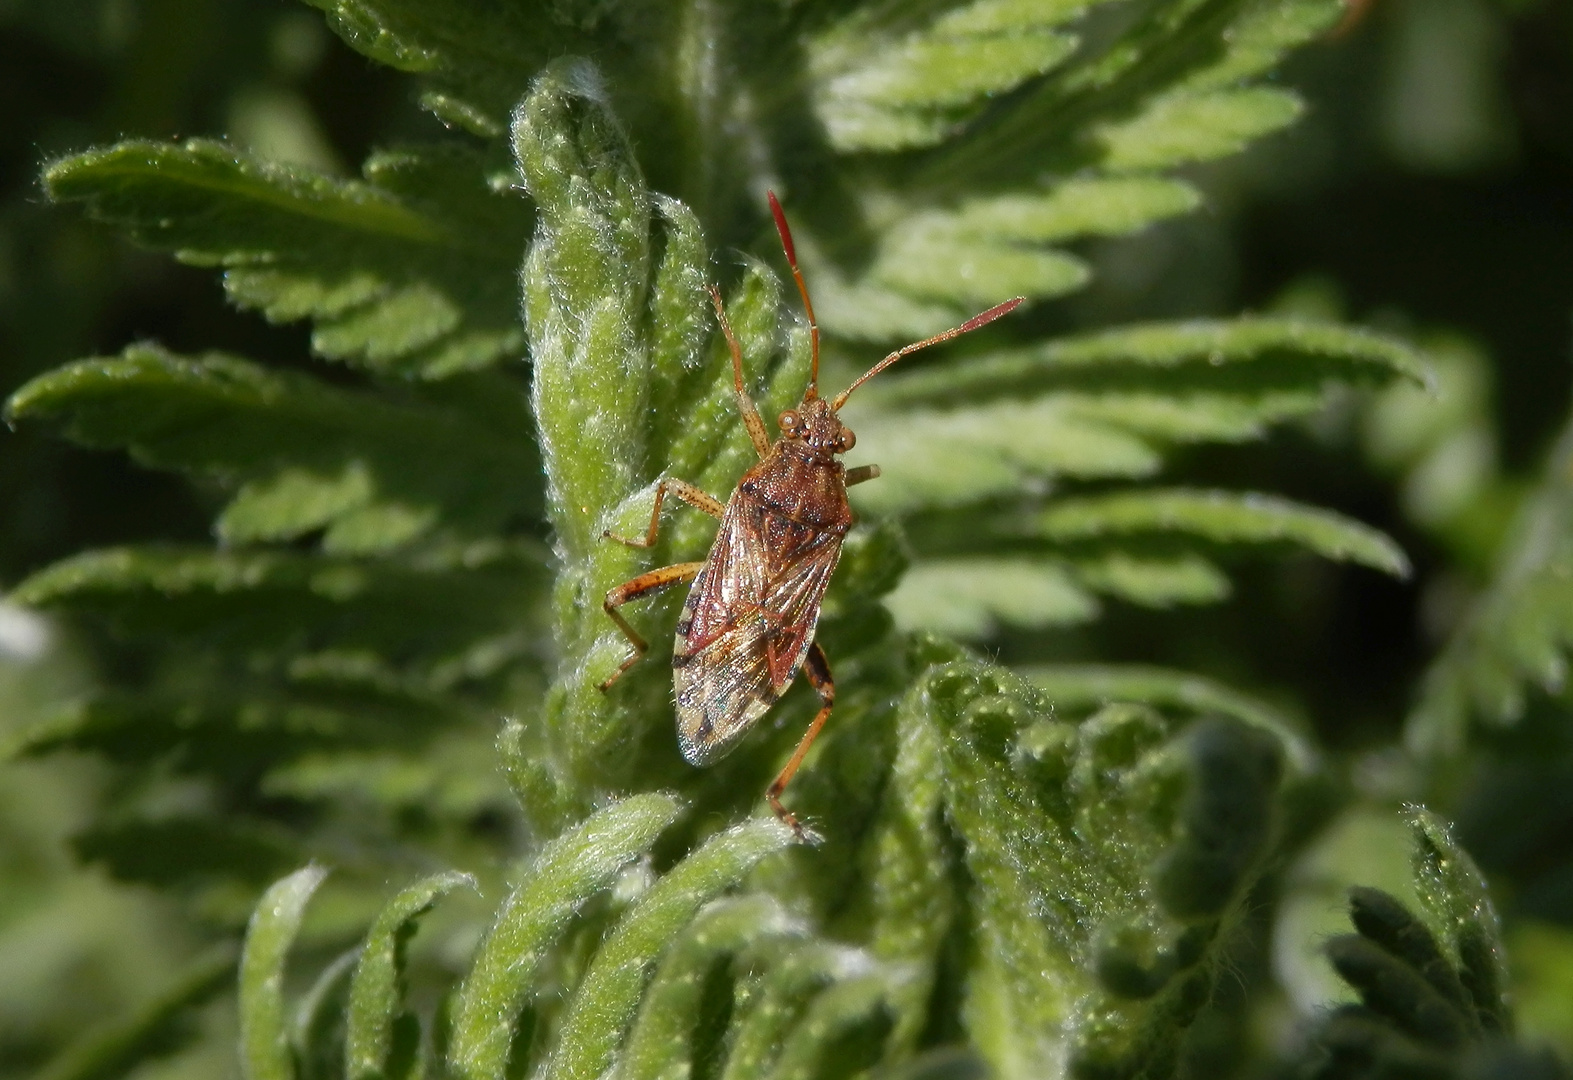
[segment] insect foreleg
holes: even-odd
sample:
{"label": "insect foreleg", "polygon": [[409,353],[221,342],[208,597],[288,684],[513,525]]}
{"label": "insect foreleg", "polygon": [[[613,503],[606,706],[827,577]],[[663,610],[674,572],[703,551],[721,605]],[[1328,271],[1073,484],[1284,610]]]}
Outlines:
{"label": "insect foreleg", "polygon": [[598,686],[603,693],[648,651],[648,644],[631,626],[617,609],[627,602],[676,583],[692,580],[704,567],[704,562],[690,562],[663,567],[640,575],[608,591],[603,603],[603,608],[632,644],[634,651],[613,674]]}
{"label": "insect foreleg", "polygon": [[648,531],[643,539],[630,539],[615,534],[608,530],[603,532],[602,537],[633,547],[647,548],[655,545],[663,502],[668,491],[684,502],[718,519],[724,517],[725,505],[696,487],[680,480],[667,478],[658,483]]}
{"label": "insect foreleg", "polygon": [[806,655],[803,670],[809,682],[821,698],[822,705],[788,762],[767,790],[766,798],[778,818],[790,827],[801,841],[816,845],[822,839],[811,830],[801,825],[793,814],[782,805],[779,798],[798,769],[812,744],[826,722],[835,701],[835,687],[828,660],[816,641],[810,647]]}
{"label": "insect foreleg", "polygon": [[730,350],[734,376],[734,394],[742,421],[758,454],[762,459],[768,456],[771,448],[767,430],[755,404],[747,392],[743,377],[741,348],[727,318],[719,290],[711,285],[710,291],[717,316]]}
{"label": "insect foreleg", "polygon": [[880,466],[873,464],[854,467],[847,470],[844,475],[844,483],[848,487],[877,478],[881,475]]}

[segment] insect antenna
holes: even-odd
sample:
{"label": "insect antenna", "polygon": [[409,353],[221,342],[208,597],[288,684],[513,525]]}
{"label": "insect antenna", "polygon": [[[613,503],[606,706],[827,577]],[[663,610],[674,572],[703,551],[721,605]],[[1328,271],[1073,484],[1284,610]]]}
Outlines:
{"label": "insect antenna", "polygon": [[924,348],[941,343],[980,328],[1012,311],[1026,301],[1024,297],[1017,297],[995,306],[975,316],[958,326],[926,339],[905,346],[889,354],[832,400],[831,411],[838,411],[857,388],[903,357]]}
{"label": "insect antenna", "polygon": [[820,351],[820,333],[807,287],[796,260],[795,247],[784,212],[774,192],[770,190],[767,194],[770,207],[787,260],[801,296],[810,328],[811,342],[811,372],[804,400],[817,398],[817,381]]}

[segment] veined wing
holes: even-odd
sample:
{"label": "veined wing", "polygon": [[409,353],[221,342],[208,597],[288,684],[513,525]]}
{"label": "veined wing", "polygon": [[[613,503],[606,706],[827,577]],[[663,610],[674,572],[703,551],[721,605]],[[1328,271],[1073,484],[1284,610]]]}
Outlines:
{"label": "veined wing", "polygon": [[720,758],[789,687],[813,639],[822,598],[840,554],[842,535],[800,527],[756,504],[735,498],[728,509],[704,570],[694,582],[678,623],[673,659],[680,749],[689,762],[702,765]]}

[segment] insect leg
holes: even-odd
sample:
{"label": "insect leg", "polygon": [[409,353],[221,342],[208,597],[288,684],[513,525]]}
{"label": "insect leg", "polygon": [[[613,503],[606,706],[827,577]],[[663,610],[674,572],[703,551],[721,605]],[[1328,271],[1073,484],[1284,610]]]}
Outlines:
{"label": "insect leg", "polygon": [[660,514],[665,496],[669,490],[682,501],[718,519],[724,516],[725,505],[698,488],[681,480],[665,478],[658,484],[650,522],[646,535],[642,540],[626,538],[607,530],[601,535],[605,539],[610,539],[631,547],[648,548],[655,544],[658,531]]}
{"label": "insect leg", "polygon": [[719,322],[729,346],[732,358],[734,377],[734,392],[743,423],[757,452],[762,459],[768,455],[770,448],[768,433],[757,407],[746,391],[743,377],[741,348],[727,318],[719,290],[712,285],[710,291]]}
{"label": "insect leg", "polygon": [[847,470],[844,475],[844,483],[848,487],[877,478],[882,474],[878,465],[871,464],[856,467]]}
{"label": "insect leg", "polygon": [[602,607],[630,641],[634,651],[611,676],[597,687],[604,693],[647,651],[648,644],[631,626],[617,609],[627,602],[676,583],[690,580],[696,577],[705,564],[701,562],[690,562],[663,567],[640,575],[608,591]]}
{"label": "insect leg", "polygon": [[778,818],[791,827],[801,841],[812,844],[820,842],[818,835],[801,825],[792,813],[781,804],[780,796],[798,769],[812,744],[824,725],[832,709],[835,698],[835,687],[828,661],[821,647],[815,642],[810,647],[805,658],[804,672],[808,680],[820,697],[822,705],[787,764],[767,790],[766,798]]}

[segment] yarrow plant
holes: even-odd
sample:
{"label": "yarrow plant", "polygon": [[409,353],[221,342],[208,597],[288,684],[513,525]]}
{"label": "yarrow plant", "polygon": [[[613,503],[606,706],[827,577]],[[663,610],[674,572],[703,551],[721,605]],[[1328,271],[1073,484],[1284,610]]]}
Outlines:
{"label": "yarrow plant", "polygon": [[[1204,205],[1194,171],[1296,121],[1304,104],[1271,77],[1277,63],[1341,19],[1341,0],[969,0],[779,4],[314,0],[335,33],[370,59],[414,75],[445,137],[373,152],[355,180],[257,159],[222,141],[124,142],[48,163],[47,194],[187,263],[216,269],[231,302],[275,322],[309,321],[317,370],[286,370],[219,353],[180,356],[145,341],[44,374],[14,393],[7,416],[190,478],[217,497],[213,544],[88,550],[27,578],[12,599],[108,629],[126,659],[96,693],[24,734],[17,752],[91,751],[125,778],[76,842],[80,856],[179,895],[217,938],[238,939],[140,1014],[89,1036],[51,1067],[55,1079],[117,1076],[180,1045],[193,1009],[238,983],[240,1062],[248,1080],[455,1078],[914,1076],[980,1059],[1000,1077],[1171,1077],[1197,1058],[1192,1024],[1220,1006],[1215,991],[1330,775],[1315,744],[1279,709],[1196,674],[1107,663],[993,663],[973,647],[1002,631],[1093,625],[1111,605],[1166,610],[1224,600],[1232,558],[1291,549],[1407,576],[1405,552],[1376,528],[1271,492],[1195,487],[1163,479],[1177,450],[1252,441],[1356,388],[1426,387],[1426,360],[1403,340],[1339,323],[1266,315],[1068,330],[1054,303],[1090,282],[1089,242],[1134,233]],[[651,552],[602,540],[643,534],[660,480],[678,477],[723,500],[753,456],[707,289],[717,283],[764,415],[797,403],[808,376],[809,325],[785,295],[765,189],[785,201],[824,331],[826,369],[855,375],[892,343],[926,337],[1012,295],[1029,298],[1019,314],[871,382],[847,408],[859,463],[879,462],[883,479],[851,493],[857,515],[817,630],[837,665],[837,711],[794,785],[794,810],[826,838],[810,850],[760,800],[815,708],[800,687],[726,760],[701,772],[679,757],[666,667],[641,664],[603,694],[627,647],[601,607],[607,590],[651,566],[702,559],[714,532],[703,515],[671,515]],[[1494,919],[1481,879],[1440,821],[1415,811],[1426,916],[1368,890],[1333,961],[1370,1007],[1336,1018],[1328,1060],[1376,1074],[1408,1053],[1445,1072],[1448,1048],[1505,1039],[1512,1028]],[[1413,730],[1429,748],[1468,739],[1471,693],[1509,712],[1518,680],[1566,657],[1565,611],[1529,584],[1567,545],[1538,546],[1442,660]],[[643,636],[664,641],[677,617],[675,597],[626,611]],[[1446,998],[1447,1020],[1391,998],[1394,977]],[[1519,604],[1538,605],[1535,642],[1502,633]],[[314,930],[307,903],[334,897]]]}

